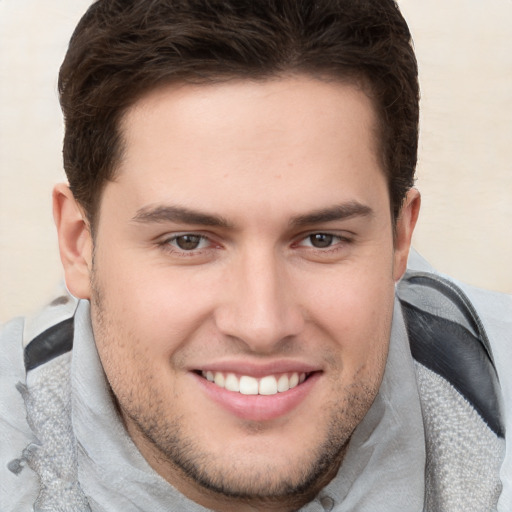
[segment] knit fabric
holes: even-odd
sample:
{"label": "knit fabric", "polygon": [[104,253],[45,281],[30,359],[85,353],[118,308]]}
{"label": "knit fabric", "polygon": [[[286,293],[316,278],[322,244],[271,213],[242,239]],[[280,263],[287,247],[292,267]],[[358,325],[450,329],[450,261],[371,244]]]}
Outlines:
{"label": "knit fabric", "polygon": [[[76,312],[74,302],[56,302],[32,323],[14,320],[0,332],[0,508],[4,512],[82,511],[87,512],[139,511],[163,512],[169,510],[201,512],[206,510],[181,494],[151,469],[127,434],[118,416],[95,348],[87,301],[82,301]],[[396,305],[390,352],[384,380],[374,404],[354,433],[341,471],[313,501],[303,507],[302,512],[386,511],[391,512],[473,512],[510,511],[512,465],[501,434],[489,427],[470,401],[443,376],[412,360],[401,308]],[[471,291],[471,298],[479,298],[477,311],[483,311],[483,324],[488,332],[497,370],[497,394],[506,434],[510,438],[512,391],[510,375],[511,349],[509,299]],[[44,361],[27,373],[23,359],[27,344],[69,317],[74,317],[75,335],[73,350]],[[440,318],[452,318],[457,312],[437,298],[428,302],[420,301],[423,308]],[[462,373],[470,380],[475,376],[471,369]],[[461,325],[469,331],[473,328],[462,321]]]}
{"label": "knit fabric", "polygon": [[505,440],[497,437],[488,427],[471,405],[445,380],[420,364],[416,364],[421,403],[425,428],[427,453],[425,512],[478,512],[495,510],[502,486],[499,476],[499,471],[505,452]]}
{"label": "knit fabric", "polygon": [[22,455],[31,469],[40,477],[40,492],[34,504],[34,512],[83,512],[91,510],[78,482],[76,442],[71,422],[70,363],[72,353],[68,353],[53,360],[30,373],[27,385],[19,383],[17,388],[23,396],[27,413],[27,421],[38,441],[27,446]]}
{"label": "knit fabric", "polygon": [[[426,446],[427,450],[425,512],[476,512],[496,510],[496,504],[502,488],[498,475],[505,448],[504,440],[497,437],[488,427],[467,401],[446,381],[420,364],[416,364],[423,416],[426,433]],[[26,405],[28,421],[39,442],[30,444],[22,454],[22,459],[40,476],[40,493],[34,505],[35,512],[66,511],[75,512],[91,510],[78,482],[76,446],[71,423],[69,375],[70,354],[66,354],[48,363],[30,377],[30,387],[19,384],[18,389],[22,395]],[[23,460],[11,461],[12,470],[18,464],[22,466]]]}

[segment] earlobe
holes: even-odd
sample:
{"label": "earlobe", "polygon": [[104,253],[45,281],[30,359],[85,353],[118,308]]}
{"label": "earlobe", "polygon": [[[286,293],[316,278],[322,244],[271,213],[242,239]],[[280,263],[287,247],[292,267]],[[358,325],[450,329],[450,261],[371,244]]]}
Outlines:
{"label": "earlobe", "polygon": [[397,281],[402,277],[406,270],[408,257],[413,233],[419,214],[421,202],[421,197],[418,189],[412,188],[408,192],[396,223],[396,229],[393,276],[394,280]]}
{"label": "earlobe", "polygon": [[57,184],[53,191],[53,214],[58,236],[60,256],[64,269],[67,288],[75,297],[90,299],[90,275],[92,260],[92,239],[88,223],[82,210],[76,201],[69,187],[65,184]]}

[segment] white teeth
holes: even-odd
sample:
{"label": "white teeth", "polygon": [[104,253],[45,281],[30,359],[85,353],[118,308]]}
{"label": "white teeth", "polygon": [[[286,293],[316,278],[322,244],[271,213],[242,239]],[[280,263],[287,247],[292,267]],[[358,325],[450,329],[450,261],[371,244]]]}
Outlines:
{"label": "white teeth", "polygon": [[289,390],[289,380],[288,375],[284,374],[280,376],[278,381],[277,382],[277,391],[280,392],[284,392]]}
{"label": "white teeth", "polygon": [[224,387],[229,391],[238,392],[240,391],[240,384],[238,379],[234,374],[230,373],[231,374],[227,374]]}
{"label": "white teeth", "polygon": [[275,395],[278,391],[276,378],[273,376],[266,376],[260,380],[259,385],[259,395]]}
{"label": "white teeth", "polygon": [[240,393],[246,395],[258,395],[258,381],[256,378],[248,376],[242,376],[240,379]]}
{"label": "white teeth", "polygon": [[225,385],[225,380],[224,375],[220,372],[216,372],[215,375],[214,381],[216,385],[220,387],[224,387]]}
{"label": "white teeth", "polygon": [[238,392],[245,395],[274,395],[278,393],[285,392],[297,386],[306,380],[306,373],[300,373],[296,372],[289,374],[282,374],[277,377],[273,375],[269,375],[259,379],[249,376],[244,376],[238,377],[232,373],[225,374],[221,372],[204,371],[201,375],[209,381],[214,383],[218,386],[232,392]]}

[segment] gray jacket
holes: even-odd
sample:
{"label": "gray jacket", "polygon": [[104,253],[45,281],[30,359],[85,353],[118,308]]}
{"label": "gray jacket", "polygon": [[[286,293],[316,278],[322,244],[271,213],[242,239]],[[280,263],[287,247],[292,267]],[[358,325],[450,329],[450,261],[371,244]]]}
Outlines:
{"label": "gray jacket", "polygon": [[[512,511],[512,451],[504,448],[512,445],[512,416],[512,297],[464,286],[436,273],[427,263],[413,253],[409,271],[398,286],[388,362],[379,394],[363,421],[355,431],[339,473],[315,499],[301,510],[310,512],[473,511]],[[48,511],[175,511],[205,512],[204,508],[185,498],[152,470],[134,446],[117,415],[94,344],[87,302],[62,296],[33,320],[15,319],[0,331],[0,508],[1,512]]]}

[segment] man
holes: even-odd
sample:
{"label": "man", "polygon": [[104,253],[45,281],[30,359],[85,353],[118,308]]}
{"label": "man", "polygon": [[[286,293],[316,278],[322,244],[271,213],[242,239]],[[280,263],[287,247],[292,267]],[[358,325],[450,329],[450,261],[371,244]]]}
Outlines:
{"label": "man", "polygon": [[[195,1],[101,0],[93,4],[76,29],[61,70],[59,86],[66,124],[64,163],[69,182],[54,189],[54,213],[68,289],[75,298],[61,298],[33,322],[13,321],[3,330],[2,391],[2,508],[9,510],[216,510],[335,511],[508,510],[512,503],[510,455],[505,456],[504,425],[509,415],[510,378],[506,372],[509,299],[463,289],[429,271],[422,262],[400,282],[399,303],[394,288],[404,275],[421,198],[413,186],[417,143],[418,97],[416,65],[407,27],[393,1]],[[496,314],[492,321],[479,313],[481,305]]]}

